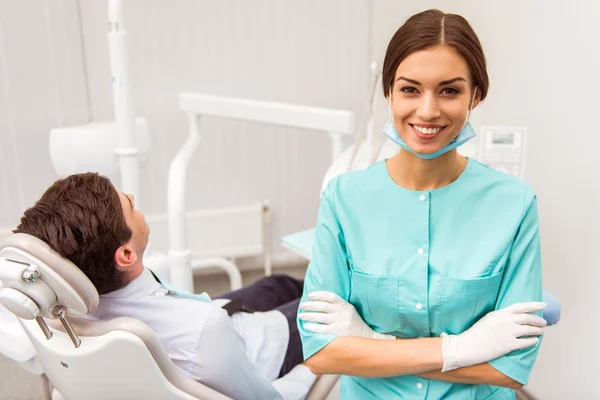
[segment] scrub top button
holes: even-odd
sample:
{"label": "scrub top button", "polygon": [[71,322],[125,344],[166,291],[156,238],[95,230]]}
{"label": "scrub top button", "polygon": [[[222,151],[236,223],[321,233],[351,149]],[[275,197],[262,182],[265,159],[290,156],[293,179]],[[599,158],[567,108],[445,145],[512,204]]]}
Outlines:
{"label": "scrub top button", "polygon": [[417,385],[418,390],[419,389],[422,389],[423,388],[423,384],[419,382]]}
{"label": "scrub top button", "polygon": [[423,255],[424,254],[424,250],[421,248],[418,249],[418,254],[421,255]]}
{"label": "scrub top button", "polygon": [[417,309],[420,310],[424,307],[423,306],[421,303],[417,303],[416,306]]}
{"label": "scrub top button", "polygon": [[421,194],[419,197],[419,199],[420,201],[424,201],[426,197],[425,195]]}

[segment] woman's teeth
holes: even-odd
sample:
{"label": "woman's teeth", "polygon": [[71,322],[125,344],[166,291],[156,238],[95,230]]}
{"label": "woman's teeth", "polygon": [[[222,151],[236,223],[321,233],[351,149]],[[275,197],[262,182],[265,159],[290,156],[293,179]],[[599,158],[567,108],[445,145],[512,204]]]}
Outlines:
{"label": "woman's teeth", "polygon": [[414,129],[423,134],[428,135],[432,135],[438,133],[443,127],[432,128],[428,128],[420,127],[416,125],[413,125]]}

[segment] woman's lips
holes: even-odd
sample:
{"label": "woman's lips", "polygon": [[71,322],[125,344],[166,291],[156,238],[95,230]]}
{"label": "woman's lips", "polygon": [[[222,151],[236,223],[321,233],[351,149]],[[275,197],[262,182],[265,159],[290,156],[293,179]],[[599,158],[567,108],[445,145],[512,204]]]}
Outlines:
{"label": "woman's lips", "polygon": [[[409,124],[411,128],[411,129],[418,138],[424,140],[432,140],[434,139],[442,133],[446,127],[441,127],[437,132],[429,134],[430,133],[425,133],[421,132],[415,128],[415,125]],[[434,128],[428,128],[419,126],[419,128],[429,130]]]}

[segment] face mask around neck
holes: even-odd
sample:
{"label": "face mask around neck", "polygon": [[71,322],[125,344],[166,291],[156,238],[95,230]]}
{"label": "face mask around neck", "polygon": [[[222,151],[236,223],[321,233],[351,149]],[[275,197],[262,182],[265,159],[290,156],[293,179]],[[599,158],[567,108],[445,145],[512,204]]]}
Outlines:
{"label": "face mask around neck", "polygon": [[444,147],[433,153],[427,154],[416,153],[416,152],[412,150],[400,136],[393,122],[393,116],[391,108],[391,99],[390,102],[390,120],[383,129],[383,133],[391,140],[402,148],[423,159],[434,159],[447,152],[457,148],[471,139],[476,136],[475,131],[469,121],[472,107],[475,97],[475,90],[467,115],[467,121],[455,139],[453,140]]}

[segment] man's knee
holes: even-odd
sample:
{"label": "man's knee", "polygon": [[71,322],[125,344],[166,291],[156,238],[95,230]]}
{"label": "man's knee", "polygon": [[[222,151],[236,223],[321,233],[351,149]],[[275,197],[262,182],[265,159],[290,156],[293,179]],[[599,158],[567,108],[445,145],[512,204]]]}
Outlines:
{"label": "man's knee", "polygon": [[255,282],[255,284],[266,283],[274,283],[280,285],[290,284],[302,287],[303,285],[303,280],[296,279],[289,275],[285,274],[275,274],[262,278]]}

